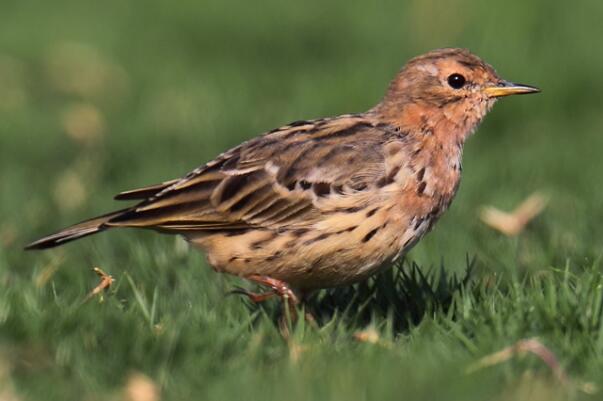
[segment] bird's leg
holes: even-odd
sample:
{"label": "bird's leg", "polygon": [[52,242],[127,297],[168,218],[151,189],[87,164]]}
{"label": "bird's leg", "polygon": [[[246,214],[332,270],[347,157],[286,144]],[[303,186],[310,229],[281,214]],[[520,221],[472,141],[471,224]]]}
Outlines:
{"label": "bird's leg", "polygon": [[238,287],[231,291],[230,294],[239,294],[247,296],[252,302],[257,303],[263,302],[275,296],[279,296],[283,300],[288,300],[295,305],[300,303],[298,295],[291,289],[287,283],[267,276],[257,275],[251,275],[245,278],[261,285],[270,287],[272,290],[262,293],[258,293],[252,292],[240,287]]}
{"label": "bird's leg", "polygon": [[[239,294],[247,296],[252,302],[257,303],[263,302],[275,296],[281,297],[283,303],[283,313],[279,321],[279,326],[284,337],[289,337],[289,331],[290,322],[294,321],[298,318],[297,307],[300,303],[304,294],[295,292],[286,282],[268,276],[258,275],[251,275],[244,278],[261,285],[272,288],[268,291],[263,293],[255,293],[242,288],[237,288],[229,293],[234,294]],[[307,311],[304,317],[313,327],[317,327],[314,317]]]}
{"label": "bird's leg", "polygon": [[286,307],[285,314],[288,313],[291,319],[295,320],[297,317],[296,307],[300,302],[297,294],[290,288],[288,284],[280,280],[266,276],[254,274],[244,278],[264,286],[270,287],[272,289],[264,293],[256,293],[240,288],[235,289],[231,293],[244,295],[248,297],[252,302],[257,303],[265,301],[275,296],[280,297],[284,302],[284,306]]}
{"label": "bird's leg", "polygon": [[238,294],[247,296],[250,301],[254,303],[260,303],[265,301],[278,294],[274,291],[269,291],[262,293],[258,293],[252,292],[243,288],[238,287],[228,293],[231,294]]}
{"label": "bird's leg", "polygon": [[270,287],[275,295],[277,295],[286,301],[291,302],[295,305],[299,304],[299,298],[297,294],[292,290],[288,284],[280,280],[275,279],[268,276],[257,275],[253,274],[245,278],[256,283]]}

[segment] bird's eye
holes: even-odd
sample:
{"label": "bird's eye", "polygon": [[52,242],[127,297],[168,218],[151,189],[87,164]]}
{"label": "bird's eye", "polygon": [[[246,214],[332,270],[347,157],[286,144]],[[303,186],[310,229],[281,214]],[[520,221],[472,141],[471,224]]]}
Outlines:
{"label": "bird's eye", "polygon": [[457,73],[453,73],[448,77],[447,81],[450,86],[455,89],[459,89],[465,85],[466,81],[465,77],[462,75]]}

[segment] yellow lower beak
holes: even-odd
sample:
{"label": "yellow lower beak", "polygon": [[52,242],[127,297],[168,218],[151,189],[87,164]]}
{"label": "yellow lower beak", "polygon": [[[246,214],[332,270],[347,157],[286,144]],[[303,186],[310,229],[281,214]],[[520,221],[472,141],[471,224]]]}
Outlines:
{"label": "yellow lower beak", "polygon": [[505,81],[501,81],[498,85],[484,88],[484,93],[490,97],[500,97],[519,94],[527,94],[536,93],[540,92],[540,89],[533,86],[513,83]]}

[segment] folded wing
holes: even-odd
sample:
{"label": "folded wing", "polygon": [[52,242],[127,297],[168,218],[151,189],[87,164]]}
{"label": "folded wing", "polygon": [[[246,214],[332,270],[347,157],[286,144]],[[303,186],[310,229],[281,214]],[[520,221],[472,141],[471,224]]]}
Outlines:
{"label": "folded wing", "polygon": [[307,226],[320,219],[321,215],[347,203],[346,199],[360,194],[373,185],[385,172],[383,149],[384,136],[391,134],[388,127],[375,125],[360,116],[348,116],[332,119],[296,122],[245,143],[221,155],[216,159],[179,180],[170,181],[159,185],[118,194],[118,199],[131,199],[153,194],[129,210],[114,217],[104,224],[111,226],[144,227],[170,231],[208,230],[232,230],[259,227],[273,228]]}

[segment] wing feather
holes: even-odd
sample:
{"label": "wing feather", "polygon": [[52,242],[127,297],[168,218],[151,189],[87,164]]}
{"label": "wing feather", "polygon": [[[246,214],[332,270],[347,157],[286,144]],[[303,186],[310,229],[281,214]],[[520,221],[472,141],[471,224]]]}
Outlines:
{"label": "wing feather", "polygon": [[172,180],[149,186],[126,191],[122,192],[118,194],[113,198],[116,200],[124,200],[145,199],[150,197],[156,194],[162,190],[174,184],[180,180],[179,179]]}
{"label": "wing feather", "polygon": [[188,174],[184,178],[120,194],[118,199],[135,199],[144,195],[150,196],[127,212],[109,221],[106,225],[145,227],[186,232],[193,231],[237,230],[255,227],[279,228],[285,225],[311,225],[336,203],[349,204],[349,199],[374,185],[385,173],[384,143],[393,135],[400,135],[391,127],[374,124],[363,116],[352,115],[329,119],[294,123],[249,141],[224,153],[214,160]]}

